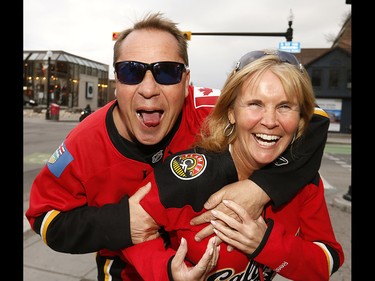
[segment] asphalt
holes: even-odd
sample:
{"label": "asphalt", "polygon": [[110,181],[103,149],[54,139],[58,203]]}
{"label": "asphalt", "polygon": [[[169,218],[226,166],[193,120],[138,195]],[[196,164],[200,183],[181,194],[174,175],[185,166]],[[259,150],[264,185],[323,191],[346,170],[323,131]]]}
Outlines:
{"label": "asphalt", "polygon": [[[97,281],[96,274],[95,255],[94,253],[79,255],[74,255],[56,252],[45,245],[41,238],[32,231],[26,218],[23,215],[23,281]],[[346,259],[344,266],[332,276],[331,281],[347,281],[351,280],[351,263],[350,259],[351,253],[351,201],[344,199],[344,195],[349,191],[345,190],[337,193],[331,198],[327,202],[330,212],[332,222],[347,221],[335,230],[336,238],[342,243],[345,251]],[[80,114],[63,110],[59,112],[59,116],[54,116],[56,122],[77,122]],[[327,143],[346,144],[351,144],[351,135],[343,134],[330,133],[328,137]],[[24,111],[24,118],[44,118],[45,114],[43,112],[39,113],[31,110]],[[288,279],[278,276],[273,281],[282,281]],[[28,200],[25,198],[24,206],[28,206]],[[329,187],[335,189],[335,187]]]}

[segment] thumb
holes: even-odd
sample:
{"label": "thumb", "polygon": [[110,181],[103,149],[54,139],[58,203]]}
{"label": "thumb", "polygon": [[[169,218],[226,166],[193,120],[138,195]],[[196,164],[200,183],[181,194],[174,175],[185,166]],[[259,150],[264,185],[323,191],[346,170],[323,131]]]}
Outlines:
{"label": "thumb", "polygon": [[205,209],[209,210],[214,208],[221,203],[223,199],[224,193],[223,189],[220,190],[211,195],[205,203],[204,206]]}
{"label": "thumb", "polygon": [[134,201],[139,202],[151,189],[151,184],[149,181],[147,184],[142,187],[138,189],[136,193],[131,196],[136,200]]}
{"label": "thumb", "polygon": [[266,224],[266,223],[263,217],[261,216],[259,216],[255,221],[260,224]]}
{"label": "thumb", "polygon": [[176,252],[174,259],[175,264],[179,265],[183,263],[188,249],[187,247],[187,243],[185,239],[185,238],[182,237],[181,240],[181,242]]}

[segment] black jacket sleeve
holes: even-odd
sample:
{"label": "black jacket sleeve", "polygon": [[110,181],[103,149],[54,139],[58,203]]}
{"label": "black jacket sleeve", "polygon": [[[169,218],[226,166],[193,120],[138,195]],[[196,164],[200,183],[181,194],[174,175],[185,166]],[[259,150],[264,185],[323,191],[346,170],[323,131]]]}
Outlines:
{"label": "black jacket sleeve", "polygon": [[[104,248],[111,250],[121,249],[132,245],[130,230],[129,212],[128,197],[126,196],[117,204],[108,204],[100,207],[86,206],[75,209],[68,212],[62,212],[57,215],[48,226],[46,237],[46,244],[55,251],[74,254],[81,254],[94,252]],[[35,229],[39,230],[44,217],[43,215],[35,221]]]}
{"label": "black jacket sleeve", "polygon": [[326,112],[317,107],[304,135],[291,145],[283,154],[284,159],[287,164],[283,165],[270,164],[263,168],[254,172],[249,178],[264,190],[272,200],[272,204],[276,207],[280,206],[292,199],[299,190],[315,177],[319,170],[327,138],[329,123],[329,118]]}

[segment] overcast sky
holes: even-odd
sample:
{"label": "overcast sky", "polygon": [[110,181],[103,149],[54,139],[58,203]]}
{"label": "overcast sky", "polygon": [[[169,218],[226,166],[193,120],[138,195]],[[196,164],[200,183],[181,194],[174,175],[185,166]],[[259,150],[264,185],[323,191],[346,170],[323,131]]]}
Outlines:
{"label": "overcast sky", "polygon": [[[112,32],[122,30],[131,26],[133,22],[141,18],[149,12],[162,12],[167,17],[176,22],[181,30],[196,32],[286,32],[288,25],[288,17],[291,9],[294,16],[293,23],[293,41],[300,42],[302,48],[331,48],[333,38],[337,36],[347,15],[351,12],[351,5],[342,0],[317,0],[313,1],[301,0],[190,0],[183,1],[173,0],[131,0],[24,0],[24,31],[23,42],[24,50],[60,50],[92,60],[109,65],[109,78],[114,79],[112,64],[113,50]],[[278,48],[280,42],[286,42],[285,37],[231,36],[209,36],[193,35],[189,45],[189,55],[191,74],[191,80],[194,85],[217,88],[221,88],[228,74],[238,59],[248,51],[266,48]]]}

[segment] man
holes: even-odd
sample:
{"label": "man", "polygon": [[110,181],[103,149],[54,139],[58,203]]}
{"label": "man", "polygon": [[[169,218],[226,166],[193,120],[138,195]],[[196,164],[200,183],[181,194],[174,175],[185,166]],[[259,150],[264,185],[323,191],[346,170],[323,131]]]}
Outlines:
{"label": "man", "polygon": [[[151,14],[130,28],[120,33],[114,47],[114,61],[117,99],[91,114],[72,130],[35,179],[30,192],[30,206],[26,213],[32,229],[39,234],[47,245],[56,251],[74,254],[81,254],[97,251],[98,280],[141,280],[136,270],[120,258],[122,249],[159,236],[159,228],[152,219],[139,205],[139,201],[148,190],[146,186],[137,192],[136,187],[152,170],[159,163],[172,153],[186,149],[192,144],[202,122],[214,105],[220,91],[190,86],[190,75],[186,41],[176,24],[158,14]],[[228,186],[211,201],[223,197],[231,199],[244,206],[256,217],[260,214],[264,204],[271,199],[274,205],[280,205],[291,199],[298,190],[315,175],[319,168],[327,134],[329,119],[316,115],[311,124],[309,137],[305,139],[304,151],[294,152],[296,161],[289,165],[257,171],[251,178],[254,182],[246,180]],[[198,239],[206,236],[212,229],[206,228]],[[209,219],[210,214],[205,214],[197,221]],[[281,183],[285,186],[282,192],[278,189]],[[221,204],[217,208],[225,211]],[[262,191],[257,185],[261,186],[266,192]]]}

